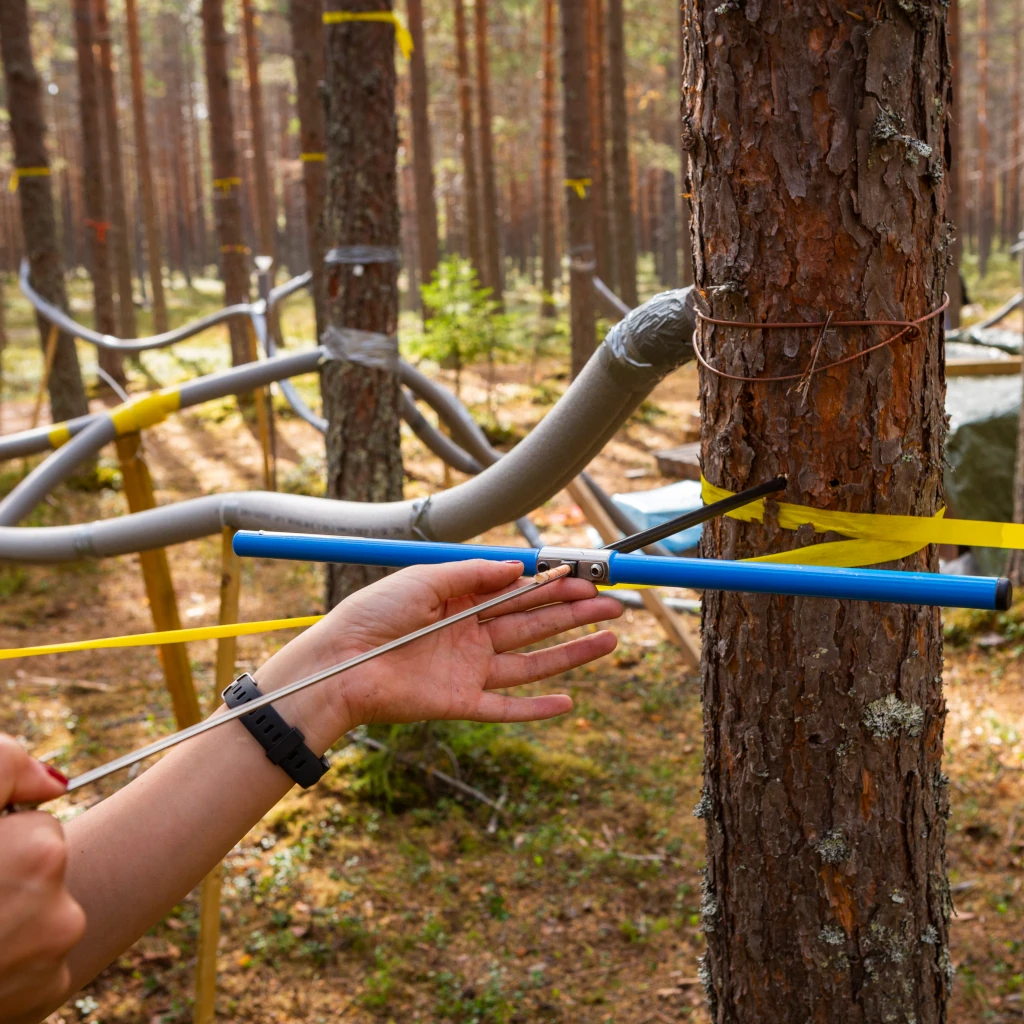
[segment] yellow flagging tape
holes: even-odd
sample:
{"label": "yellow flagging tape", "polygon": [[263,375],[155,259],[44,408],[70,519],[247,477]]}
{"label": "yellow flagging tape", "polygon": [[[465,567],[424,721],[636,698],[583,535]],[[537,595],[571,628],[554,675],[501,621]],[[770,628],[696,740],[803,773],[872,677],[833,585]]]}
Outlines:
{"label": "yellow flagging tape", "polygon": [[325,162],[326,158],[326,154],[323,152],[305,152],[300,154],[300,161],[305,163],[318,162]]}
{"label": "yellow flagging tape", "polygon": [[62,423],[53,424],[48,433],[48,439],[52,447],[56,449],[62,446],[70,440],[70,431],[66,423]]}
{"label": "yellow flagging tape", "polygon": [[[790,551],[748,559],[756,561],[847,567],[865,566],[907,557],[929,544],[943,544],[1024,550],[1024,525],[959,519],[944,519],[944,508],[933,517],[923,517],[862,513],[845,513],[780,502],[777,506],[777,522],[783,529],[795,530],[809,523],[817,533],[834,532],[852,539],[844,541],[813,545]],[[761,498],[727,515],[743,521],[764,521],[764,503]],[[732,496],[733,492],[713,485],[702,476],[702,498],[706,504]]]}
{"label": "yellow flagging tape", "polygon": [[393,25],[395,32],[396,40],[403,57],[408,60],[414,48],[412,35],[402,19],[397,13],[389,11],[359,12],[341,11],[328,11],[323,14],[323,24],[328,25],[352,22],[379,22]]}
{"label": "yellow flagging tape", "polygon": [[242,181],[240,177],[213,178],[212,184],[214,188],[226,193],[233,187],[242,185]]}
{"label": "yellow flagging tape", "polygon": [[159,391],[138,397],[112,409],[110,414],[118,436],[135,432],[161,422],[171,413],[180,410],[180,391],[174,388],[166,388]]}
{"label": "yellow flagging tape", "polygon": [[586,198],[587,188],[592,185],[592,180],[589,176],[585,178],[567,178],[563,181],[565,186],[573,189],[578,197],[582,199]]}
{"label": "yellow flagging tape", "polygon": [[8,191],[12,193],[16,192],[22,178],[33,177],[47,177],[51,175],[50,167],[42,166],[36,167],[25,167],[13,169],[8,182]]}
{"label": "yellow flagging tape", "polygon": [[0,660],[4,660],[78,651],[160,645],[241,636],[286,629],[307,627],[321,621],[322,614],[298,617],[254,622],[212,626],[205,626],[114,637],[75,641],[22,648],[0,649]]}

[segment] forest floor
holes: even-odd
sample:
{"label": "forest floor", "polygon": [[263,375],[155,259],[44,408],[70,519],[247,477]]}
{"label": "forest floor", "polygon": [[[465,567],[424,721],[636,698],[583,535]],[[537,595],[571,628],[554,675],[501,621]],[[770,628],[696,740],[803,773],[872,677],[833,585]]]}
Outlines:
{"label": "forest floor", "polygon": [[[313,791],[293,793],[232,851],[225,866],[218,1015],[224,1021],[495,1024],[550,1021],[613,1024],[708,1020],[697,972],[704,941],[699,913],[704,826],[691,813],[700,796],[702,748],[699,684],[646,613],[627,611],[616,627],[621,642],[613,657],[563,678],[577,707],[554,723],[506,728],[447,726],[433,733],[432,758],[447,745],[464,777],[491,797],[506,796],[505,813],[493,826],[487,806],[464,802],[351,746],[335,753],[333,769]],[[956,908],[950,949],[958,973],[950,1019],[959,1022],[1024,1020],[1024,605],[1007,616],[957,613],[946,618],[946,770],[953,784],[948,866]],[[157,655],[147,648],[0,662],[0,730],[20,737],[35,754],[74,775],[174,729]],[[0,646],[11,647],[151,629],[136,555],[54,568],[0,567]],[[118,1023],[190,1021],[199,895],[195,893],[49,1021]],[[179,414],[146,432],[145,449],[161,504],[211,492],[262,487],[256,432],[228,401]],[[697,374],[691,365],[664,382],[597,460],[594,475],[611,491],[661,486],[652,451],[680,443],[696,409]],[[323,574],[307,564],[253,560],[244,562],[241,618],[252,620],[320,611]],[[552,358],[540,358],[532,381],[521,367],[499,366],[494,396],[498,421],[515,437],[529,431],[566,386]],[[168,551],[183,620],[189,626],[216,621],[220,538],[208,538]],[[4,433],[27,424],[39,344],[25,306],[8,291]],[[182,347],[143,356],[144,371],[132,369],[132,391],[173,382],[225,364],[225,333],[212,332]],[[315,493],[323,483],[322,439],[310,428],[278,408],[280,479],[286,489]],[[125,511],[115,463],[102,461],[100,490],[63,489],[31,516],[36,525],[110,517]],[[532,517],[553,544],[587,540],[581,511],[561,493]],[[403,430],[408,497],[427,493],[446,484],[439,463]],[[213,643],[188,648],[196,684],[207,708],[215,702]],[[258,665],[293,634],[276,633],[239,640],[239,670]],[[298,298],[287,308],[286,337],[311,338],[309,308]],[[216,296],[178,290],[178,322],[217,305]],[[122,783],[117,778],[62,806],[65,820]],[[477,409],[486,407],[485,378],[469,374],[464,395]],[[522,543],[508,527],[487,533],[489,542]],[[7,466],[0,490],[12,488],[21,467]],[[313,400],[316,381],[301,382]],[[698,620],[684,623],[695,638]]]}

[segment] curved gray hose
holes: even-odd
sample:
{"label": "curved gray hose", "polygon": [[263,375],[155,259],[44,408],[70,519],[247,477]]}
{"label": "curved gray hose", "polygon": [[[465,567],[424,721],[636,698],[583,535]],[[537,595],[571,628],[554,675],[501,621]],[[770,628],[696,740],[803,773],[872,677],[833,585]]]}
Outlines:
{"label": "curved gray hose", "polygon": [[56,563],[89,555],[101,557],[141,551],[214,534],[223,527],[461,541],[525,514],[552,496],[585,467],[644,397],[667,373],[693,358],[692,337],[695,322],[690,288],[657,295],[617,324],[560,401],[530,435],[503,458],[472,479],[428,499],[385,503],[360,503],[263,492],[249,492],[207,496],[140,513],[74,526],[27,528],[0,526],[0,558],[19,562]]}

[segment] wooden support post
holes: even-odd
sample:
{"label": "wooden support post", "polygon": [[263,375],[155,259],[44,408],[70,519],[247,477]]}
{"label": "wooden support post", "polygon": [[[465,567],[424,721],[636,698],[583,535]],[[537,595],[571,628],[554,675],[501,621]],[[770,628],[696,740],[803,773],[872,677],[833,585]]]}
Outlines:
{"label": "wooden support post", "polygon": [[[181,625],[166,552],[163,548],[139,553],[153,623],[157,631],[180,629]],[[167,687],[170,693],[178,726],[182,728],[197,722],[201,715],[185,644],[171,644],[158,647]],[[124,489],[130,511],[134,513],[154,508],[155,504],[150,474],[142,455],[140,434],[136,432],[121,436],[115,441],[122,473]]]}
{"label": "wooden support post", "polygon": [[[262,449],[265,487],[269,490],[276,490],[276,461],[274,456],[272,407],[270,403],[270,386],[257,388],[254,393],[256,408],[258,435]],[[257,361],[258,351],[255,329],[249,320],[248,329],[251,361]]]}
{"label": "wooden support post", "polygon": [[[217,954],[220,932],[220,900],[222,880],[222,865],[218,864],[204,879],[202,885],[197,959],[196,992],[193,1015],[193,1024],[211,1024],[215,1016],[217,965]],[[238,622],[241,574],[240,560],[232,551],[233,530],[226,526],[222,531],[222,564],[219,625],[232,624]],[[230,637],[218,639],[216,667],[216,690],[218,694],[232,682],[235,673],[237,638]]]}
{"label": "wooden support post", "polygon": [[59,330],[55,324],[51,324],[46,342],[44,360],[44,367],[33,409],[30,427],[34,428],[38,425],[41,413],[43,400],[47,391],[49,378],[51,374],[57,349],[59,337]]}
{"label": "wooden support post", "polygon": [[[679,648],[688,667],[695,668],[700,664],[700,649],[684,630],[676,614],[664,604],[657,590],[642,587],[639,591],[646,609],[654,615],[669,640]],[[623,535],[597,500],[587,483],[578,476],[566,486],[566,490],[581,509],[588,520],[606,544],[619,538]]]}

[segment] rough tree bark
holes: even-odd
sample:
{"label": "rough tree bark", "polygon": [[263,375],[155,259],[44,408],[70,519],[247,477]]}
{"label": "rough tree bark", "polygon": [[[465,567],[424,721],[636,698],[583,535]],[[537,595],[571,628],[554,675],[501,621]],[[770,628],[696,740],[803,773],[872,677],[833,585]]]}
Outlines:
{"label": "rough tree bark", "polygon": [[[395,37],[393,27],[375,22],[345,22],[326,26],[326,119],[327,185],[324,214],[327,244],[334,247],[370,245],[397,252],[399,245],[399,209],[397,189],[397,121],[395,107]],[[324,364],[321,381],[327,427],[328,495],[336,499],[367,501],[399,500],[402,496],[403,471],[399,439],[399,386],[396,364],[376,366],[338,359]],[[328,329],[352,330],[394,337],[398,328],[398,262],[386,258],[360,266],[342,263],[328,268]],[[327,583],[327,604],[333,606],[354,590],[382,576],[381,569],[331,565]],[[352,0],[338,11],[390,11],[386,0]]]}
{"label": "rough tree bark", "polygon": [[603,0],[588,0],[587,21],[587,45],[590,139],[591,143],[593,236],[598,276],[613,290],[618,289],[610,220],[607,163],[607,148],[605,134],[605,94],[606,90],[604,57],[605,31]]}
{"label": "rough tree bark", "polygon": [[[702,618],[705,790],[697,810],[707,828],[707,868],[702,907],[709,952],[701,968],[716,1024],[943,1022],[952,972],[948,947],[950,894],[944,866],[948,781],[942,773],[942,631],[938,609],[708,592]],[[949,245],[943,191],[948,65],[943,6],[884,1],[860,18],[807,1],[768,0],[754,9],[697,0],[686,38],[686,131],[691,132],[696,284],[712,317],[753,322],[915,318],[941,306]],[[931,516],[940,507],[945,422],[942,323],[935,317],[921,326],[920,336],[811,377],[806,391],[793,383],[741,383],[701,370],[702,470],[712,483],[736,490],[786,472],[791,483],[784,499],[822,509]],[[722,372],[751,377],[800,373],[810,367],[820,332],[723,328],[702,324],[697,338],[707,359]],[[704,529],[703,556],[741,558],[808,544],[813,538],[778,529],[770,505],[763,526],[723,517]],[[823,332],[818,368],[894,334],[892,328]],[[934,547],[888,567],[935,571]]]}
{"label": "rough tree bark", "polygon": [[544,0],[543,63],[540,184],[541,188],[541,259],[542,317],[554,317],[556,312],[553,296],[558,269],[557,263],[556,200],[555,175],[556,91],[555,70],[555,0]]}
{"label": "rough tree bark", "polygon": [[487,0],[475,0],[475,40],[477,64],[477,93],[479,117],[480,185],[480,209],[481,243],[484,275],[483,283],[492,290],[492,299],[502,306],[503,280],[498,223],[498,202],[496,182],[492,125],[488,44]]}
{"label": "rough tree bark", "polygon": [[462,0],[454,0],[454,14],[460,120],[461,149],[462,153],[465,230],[470,261],[480,281],[484,281],[486,277],[481,241],[479,214],[480,207],[476,164],[472,107],[472,85],[470,75],[464,5]]}
{"label": "rough tree bark", "polygon": [[[223,0],[202,0],[203,47],[205,60],[214,192],[214,211],[225,304],[247,302],[249,294],[248,250],[244,243],[240,202],[241,187],[235,138],[228,69],[227,39],[223,15]],[[236,318],[229,324],[233,366],[250,361],[250,346],[245,324]]]}
{"label": "rough tree bark", "polygon": [[276,219],[273,197],[271,190],[260,74],[258,41],[252,0],[241,0],[243,28],[245,47],[254,168],[259,246],[260,254],[273,256],[275,251]]}
{"label": "rough tree bark", "polygon": [[118,122],[117,96],[111,31],[106,0],[95,0],[96,40],[99,44],[100,64],[100,80],[104,120],[103,125],[107,159],[105,164],[109,174],[109,196],[111,212],[111,229],[109,234],[117,277],[119,328],[122,337],[133,338],[137,335],[133,291],[127,192],[125,188],[121,155],[122,147]]}
{"label": "rough tree bark", "polygon": [[977,131],[977,168],[976,215],[978,238],[978,266],[980,278],[986,276],[992,241],[994,199],[990,163],[990,138],[988,121],[989,25],[989,15],[988,0],[977,0],[977,74],[976,97]]}
{"label": "rough tree bark", "polygon": [[316,319],[317,337],[321,335],[326,326],[324,282],[324,257],[326,249],[322,216],[326,168],[324,132],[324,111],[321,90],[324,78],[323,13],[323,0],[292,0],[289,6],[293,57],[296,79],[296,106],[300,127],[300,144],[303,175],[308,254],[312,277],[312,289]]}
{"label": "rough tree bark", "polygon": [[951,249],[951,261],[947,276],[947,291],[950,297],[947,320],[950,329],[960,327],[963,293],[960,283],[965,226],[964,209],[964,156],[962,147],[961,116],[959,112],[967,108],[963,103],[963,67],[961,59],[959,0],[950,0],[947,18],[947,41],[951,65],[951,99],[948,106],[949,170],[947,174],[947,217],[954,226],[954,237]]}
{"label": "rough tree bark", "polygon": [[[50,168],[45,139],[45,124],[41,82],[32,59],[27,0],[4,0],[0,5],[0,54],[3,64],[15,168]],[[17,184],[24,250],[30,264],[30,279],[34,288],[48,301],[66,310],[67,301],[54,213],[51,177],[37,174],[22,176]],[[61,333],[48,385],[52,419],[56,422],[87,414],[88,406],[73,338]],[[37,317],[41,343],[45,350],[50,325]]]}
{"label": "rough tree bark", "polygon": [[[412,144],[420,278],[423,283],[430,283],[439,263],[439,248],[429,112],[429,94],[422,0],[407,0],[407,10],[414,47],[410,61]],[[420,305],[419,295],[415,304]]]}
{"label": "rough tree bark", "polygon": [[566,180],[568,243],[570,274],[571,370],[573,376],[579,373],[595,349],[596,341],[592,281],[596,268],[592,235],[591,187],[586,183],[592,179],[586,46],[587,0],[560,0],[562,39],[563,129]]}
{"label": "rough tree bark", "polygon": [[136,152],[136,163],[144,222],[148,271],[152,292],[153,326],[157,333],[168,330],[167,309],[162,277],[162,252],[154,189],[146,112],[141,47],[136,0],[125,0],[125,12],[131,72],[134,135]]}
{"label": "rough tree bark", "polygon": [[[89,242],[90,264],[94,301],[94,329],[105,334],[117,335],[110,261],[109,230],[111,226],[107,218],[107,195],[102,153],[102,135],[96,64],[93,50],[94,26],[91,0],[74,0],[74,13],[79,84],[79,114],[81,127],[82,162],[86,217],[84,226]],[[126,380],[120,354],[102,349],[98,353],[99,366],[118,382],[122,384]]]}
{"label": "rough tree bark", "polygon": [[609,0],[607,25],[608,45],[608,76],[609,80],[612,190],[615,225],[617,280],[620,296],[627,305],[634,307],[638,305],[636,270],[636,229],[634,225],[630,173],[627,107],[626,96],[623,0]]}

